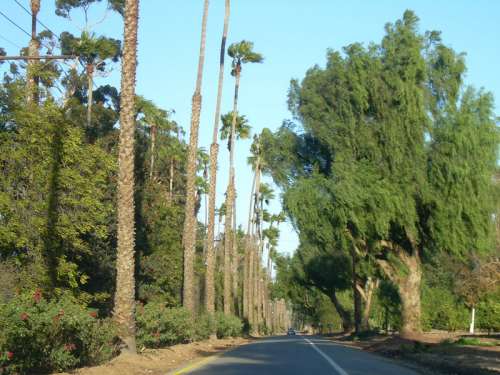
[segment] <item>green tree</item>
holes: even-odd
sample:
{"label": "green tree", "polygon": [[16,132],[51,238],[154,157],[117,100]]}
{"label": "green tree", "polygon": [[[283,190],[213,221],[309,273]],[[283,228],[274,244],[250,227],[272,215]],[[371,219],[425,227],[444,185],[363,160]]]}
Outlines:
{"label": "green tree", "polygon": [[[326,68],[311,68],[302,82],[292,81],[289,99],[290,109],[303,128],[295,133],[293,124],[287,123],[273,136],[264,139],[263,144],[274,180],[286,189],[310,179],[309,188],[315,190],[328,209],[326,215],[319,210],[305,212],[297,199],[295,206],[286,208],[292,215],[302,209],[302,223],[318,223],[318,229],[310,228],[310,237],[343,248],[356,247],[361,257],[367,257],[377,264],[381,272],[397,286],[401,302],[401,333],[406,336],[421,330],[421,310],[420,295],[423,260],[441,252],[461,257],[471,250],[484,251],[491,249],[490,243],[492,226],[491,215],[494,211],[492,176],[495,170],[498,136],[492,111],[492,99],[490,94],[463,88],[462,77],[465,66],[462,57],[443,45],[437,32],[422,35],[417,32],[418,18],[408,10],[400,21],[386,25],[386,34],[381,43],[364,48],[357,43],[344,48],[344,55],[329,50]],[[333,227],[335,231],[324,230]]]}
{"label": "green tree", "polygon": [[93,95],[94,91],[93,86],[95,71],[99,71],[104,72],[106,68],[106,61],[109,60],[116,63],[121,55],[121,41],[103,36],[98,37],[92,33],[87,31],[83,31],[80,37],[76,37],[68,32],[63,32],[60,37],[61,47],[61,53],[68,55],[77,55],[80,62],[84,68],[87,79],[87,119],[86,126],[88,132],[91,132],[92,124],[92,117]]}

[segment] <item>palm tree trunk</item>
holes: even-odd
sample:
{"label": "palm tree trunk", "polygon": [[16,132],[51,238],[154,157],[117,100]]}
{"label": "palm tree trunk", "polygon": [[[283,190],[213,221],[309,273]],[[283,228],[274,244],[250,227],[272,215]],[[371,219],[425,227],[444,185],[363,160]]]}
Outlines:
{"label": "palm tree trunk", "polygon": [[[250,249],[252,238],[252,221],[254,201],[254,194],[256,183],[256,171],[254,173],[251,190],[249,212],[247,228],[247,233],[245,243],[243,279],[243,317],[248,319],[249,315],[249,257]],[[260,164],[259,163],[259,159],[257,159],[256,165]]]}
{"label": "palm tree trunk", "polygon": [[237,278],[238,272],[239,261],[238,250],[237,235],[236,212],[236,207],[234,204],[233,209],[233,229],[232,236],[233,234],[232,245],[232,261],[231,265],[232,283],[232,289],[233,303],[235,315],[239,314],[238,288],[238,276]]}
{"label": "palm tree trunk", "polygon": [[209,196],[207,246],[206,259],[205,288],[205,310],[210,313],[215,311],[215,298],[214,275],[214,242],[216,193],[217,171],[217,163],[219,146],[218,143],[218,129],[221,109],[221,105],[224,77],[224,72],[225,54],[230,12],[230,0],[225,0],[225,11],[223,31],[220,50],[219,76],[218,83],[216,106],[214,121],[212,143],[210,147],[210,165]]}
{"label": "palm tree trunk", "polygon": [[235,178],[234,163],[234,155],[236,132],[237,113],[240,74],[236,72],[235,87],[233,105],[233,115],[230,136],[230,151],[229,178],[226,199],[225,237],[225,257],[229,258],[224,260],[224,264],[228,266],[225,267],[224,284],[224,313],[230,313],[232,303],[230,299],[231,289],[230,281],[231,263],[230,257],[232,250],[232,212],[234,204],[235,190],[235,186],[234,182]]}
{"label": "palm tree trunk", "polygon": [[[29,60],[27,70],[27,103],[30,104],[31,103],[38,104],[39,99],[38,96],[38,78],[35,72],[37,63],[36,60]],[[36,27],[37,21],[37,16],[40,9],[41,4],[41,0],[31,0],[32,27],[31,30],[31,39],[29,43],[28,52],[29,56],[34,57],[39,56],[39,43],[37,39],[37,31]]]}
{"label": "palm tree trunk", "polygon": [[234,199],[233,177],[230,173],[230,179],[228,189],[226,195],[225,229],[224,234],[224,284],[223,286],[224,314],[230,314],[232,306],[231,297],[231,258],[233,237],[232,233],[233,207],[232,203]]}
{"label": "palm tree trunk", "polygon": [[201,107],[202,103],[201,90],[203,75],[203,69],[205,57],[206,33],[206,27],[209,1],[205,0],[202,21],[202,25],[200,49],[196,84],[195,91],[192,98],[192,111],[191,116],[190,139],[188,150],[186,193],[185,218],[183,232],[184,260],[183,289],[183,304],[190,312],[195,313],[195,304],[194,281],[194,262],[196,235],[196,217],[195,213],[196,197],[196,188],[195,184],[196,180],[198,137]]}
{"label": "palm tree trunk", "polygon": [[135,129],[134,118],[135,86],[137,59],[137,40],[139,5],[139,0],[126,0],[124,27],[124,46],[122,63],[121,86],[121,100],[120,123],[119,150],[118,209],[117,238],[117,255],[116,266],[117,270],[116,287],[113,316],[119,328],[118,334],[125,346],[122,352],[136,353],[135,330],[135,284],[134,271],[135,267],[134,256],[135,231],[134,214],[134,133]]}

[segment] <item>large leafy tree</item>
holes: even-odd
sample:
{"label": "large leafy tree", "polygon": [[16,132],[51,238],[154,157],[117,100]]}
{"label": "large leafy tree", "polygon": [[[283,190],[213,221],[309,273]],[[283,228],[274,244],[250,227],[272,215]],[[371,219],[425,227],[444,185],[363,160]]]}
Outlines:
{"label": "large leafy tree", "polygon": [[135,94],[137,55],[137,43],[139,8],[139,0],[126,0],[124,26],[124,46],[122,66],[120,114],[119,171],[118,180],[118,193],[117,256],[116,265],[117,273],[114,312],[114,317],[119,327],[119,335],[124,344],[123,352],[136,353],[135,330],[135,266],[134,252],[135,240],[134,182],[134,143],[135,121]]}
{"label": "large leafy tree", "polygon": [[[461,256],[472,250],[485,251],[491,248],[490,236],[492,227],[491,215],[494,211],[492,177],[495,170],[498,135],[495,125],[490,94],[463,88],[462,78],[465,67],[462,57],[443,45],[437,32],[418,34],[418,18],[408,10],[400,21],[386,25],[386,34],[380,45],[370,45],[367,49],[356,43],[345,48],[343,54],[329,50],[326,68],[311,68],[302,82],[292,81],[289,99],[291,110],[302,126],[302,132],[294,131],[293,125],[287,124],[264,143],[275,181],[287,189],[311,178],[310,189],[315,190],[328,207],[326,214],[318,210],[303,213],[304,222],[318,222],[318,229],[310,233],[323,242],[340,247],[352,247],[360,256],[372,259],[383,274],[397,286],[401,302],[401,331],[404,336],[420,331],[422,261],[440,252]],[[321,221],[336,231],[329,232],[321,229]],[[288,211],[295,220],[293,206],[288,206]]]}

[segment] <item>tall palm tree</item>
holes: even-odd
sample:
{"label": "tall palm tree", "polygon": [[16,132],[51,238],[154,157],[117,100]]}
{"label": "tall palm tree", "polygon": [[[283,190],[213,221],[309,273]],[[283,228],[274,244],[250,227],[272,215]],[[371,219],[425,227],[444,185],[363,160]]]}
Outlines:
{"label": "tall palm tree", "polygon": [[139,0],[126,0],[125,7],[124,34],[124,50],[122,63],[121,84],[121,100],[120,123],[119,150],[118,207],[117,241],[118,239],[116,266],[117,270],[116,287],[113,316],[119,327],[119,336],[125,345],[123,352],[136,353],[135,330],[135,319],[134,315],[135,307],[134,248],[135,237],[134,218],[134,170],[135,92],[137,57],[137,41],[139,6]]}
{"label": "tall palm tree", "polygon": [[[241,73],[243,64],[250,63],[260,63],[264,60],[262,55],[253,51],[253,43],[244,40],[240,42],[231,44],[228,49],[228,54],[232,59],[232,70],[231,74],[235,77],[235,85],[232,116],[231,131],[229,135],[230,155],[230,164],[228,186],[226,196],[226,206],[227,214],[225,220],[225,241],[224,246],[225,256],[229,256],[233,248],[232,223],[235,195],[235,182],[234,159],[236,128],[238,120],[238,99]],[[230,290],[228,279],[231,275],[225,275],[224,290],[224,312],[229,313],[231,309]]]}
{"label": "tall palm tree", "polygon": [[262,291],[263,283],[262,258],[264,243],[265,237],[264,239],[265,230],[263,230],[263,221],[269,222],[271,217],[268,212],[264,208],[264,204],[269,205],[270,201],[275,198],[273,189],[266,183],[261,183],[258,189],[259,194],[256,198],[257,204],[259,205],[258,210],[260,214],[258,217],[258,229],[259,227],[258,238],[259,241],[257,250],[253,258],[254,262],[253,269],[254,274],[252,276],[253,282],[250,286],[253,288],[252,295],[254,296],[253,301],[256,305],[254,311],[256,310],[256,316],[253,320],[258,328],[262,322],[263,314],[262,307],[263,309],[263,289]]}
{"label": "tall palm tree", "polygon": [[[236,306],[237,287],[238,283],[237,274],[238,263],[236,233],[236,225],[234,203],[236,193],[234,187],[234,171],[232,177],[233,178],[232,189],[228,189],[226,195],[226,206],[228,209],[225,219],[224,268],[224,298],[228,303],[224,303],[225,313],[228,314],[231,310],[231,294],[232,292],[234,305]],[[221,140],[228,139],[228,144],[227,146],[230,153],[230,159],[234,160],[234,144],[231,136],[233,129],[234,112],[229,112],[221,117],[222,123],[220,130]],[[249,139],[251,127],[248,125],[248,121],[244,115],[237,115],[234,128],[235,139]],[[230,163],[230,176],[233,167]]]}
{"label": "tall palm tree", "polygon": [[256,187],[260,185],[260,175],[261,155],[260,138],[258,135],[254,135],[254,140],[250,148],[251,156],[248,157],[247,161],[254,173],[251,189],[249,210],[248,215],[247,232],[245,244],[243,279],[243,316],[250,320],[250,289],[249,287],[251,278],[250,275],[250,253],[252,250],[252,243],[254,240],[253,232],[256,221],[255,217],[256,213],[255,206],[255,195],[258,194]]}
{"label": "tall palm tree", "polygon": [[194,288],[194,258],[196,238],[196,229],[197,227],[195,210],[196,202],[196,183],[198,136],[202,100],[201,91],[203,76],[203,68],[205,59],[206,29],[209,1],[205,0],[202,20],[202,24],[200,48],[198,64],[197,79],[194,93],[192,99],[192,107],[190,133],[190,140],[188,150],[186,193],[185,218],[183,232],[184,260],[183,285],[183,305],[194,314],[196,308]]}
{"label": "tall palm tree", "polygon": [[[30,57],[37,57],[39,54],[39,42],[37,38],[37,31],[36,27],[37,23],[37,16],[40,9],[41,4],[41,0],[31,0],[30,4],[31,10],[32,19],[31,38],[28,49],[28,53]],[[28,60],[27,95],[27,102],[37,104],[38,100],[38,79],[35,72],[37,64],[35,60]]]}
{"label": "tall palm tree", "polygon": [[222,93],[224,77],[225,53],[225,49],[228,31],[230,11],[230,0],[225,0],[225,10],[224,23],[220,51],[220,56],[219,75],[216,106],[213,129],[212,143],[210,147],[210,168],[209,175],[210,175],[209,186],[208,229],[207,238],[205,285],[205,308],[207,312],[211,313],[215,311],[214,263],[214,244],[216,192],[217,162],[218,154],[218,127],[221,108]]}

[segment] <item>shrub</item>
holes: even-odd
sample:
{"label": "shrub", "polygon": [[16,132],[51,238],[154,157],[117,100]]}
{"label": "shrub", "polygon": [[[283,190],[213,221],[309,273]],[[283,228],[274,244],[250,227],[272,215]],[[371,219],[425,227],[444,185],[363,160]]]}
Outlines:
{"label": "shrub", "polygon": [[215,318],[213,314],[205,313],[196,318],[195,329],[195,335],[194,340],[198,341],[199,340],[205,340],[209,338],[211,334],[216,332],[216,322]]}
{"label": "shrub", "polygon": [[108,320],[98,320],[96,313],[76,301],[71,295],[65,294],[59,298],[49,301],[42,297],[41,293],[37,290],[34,294],[17,296],[7,304],[0,305],[0,367],[6,373],[27,373],[61,371],[80,366],[97,364],[110,358],[116,353],[114,325]]}
{"label": "shrub", "polygon": [[144,305],[138,305],[136,314],[137,336],[137,343],[141,346],[149,348],[157,348],[182,343],[191,342],[195,337],[195,325],[193,320],[189,311],[184,308],[167,308],[164,303],[155,302],[151,302]]}
{"label": "shrub", "polygon": [[500,293],[496,293],[489,296],[479,303],[477,307],[477,324],[478,328],[485,330],[489,332],[493,331],[495,332],[500,331]]}
{"label": "shrub", "polygon": [[233,315],[225,315],[221,312],[215,313],[216,327],[216,333],[218,338],[232,337],[236,337],[241,336],[243,329],[243,322],[237,317]]}

